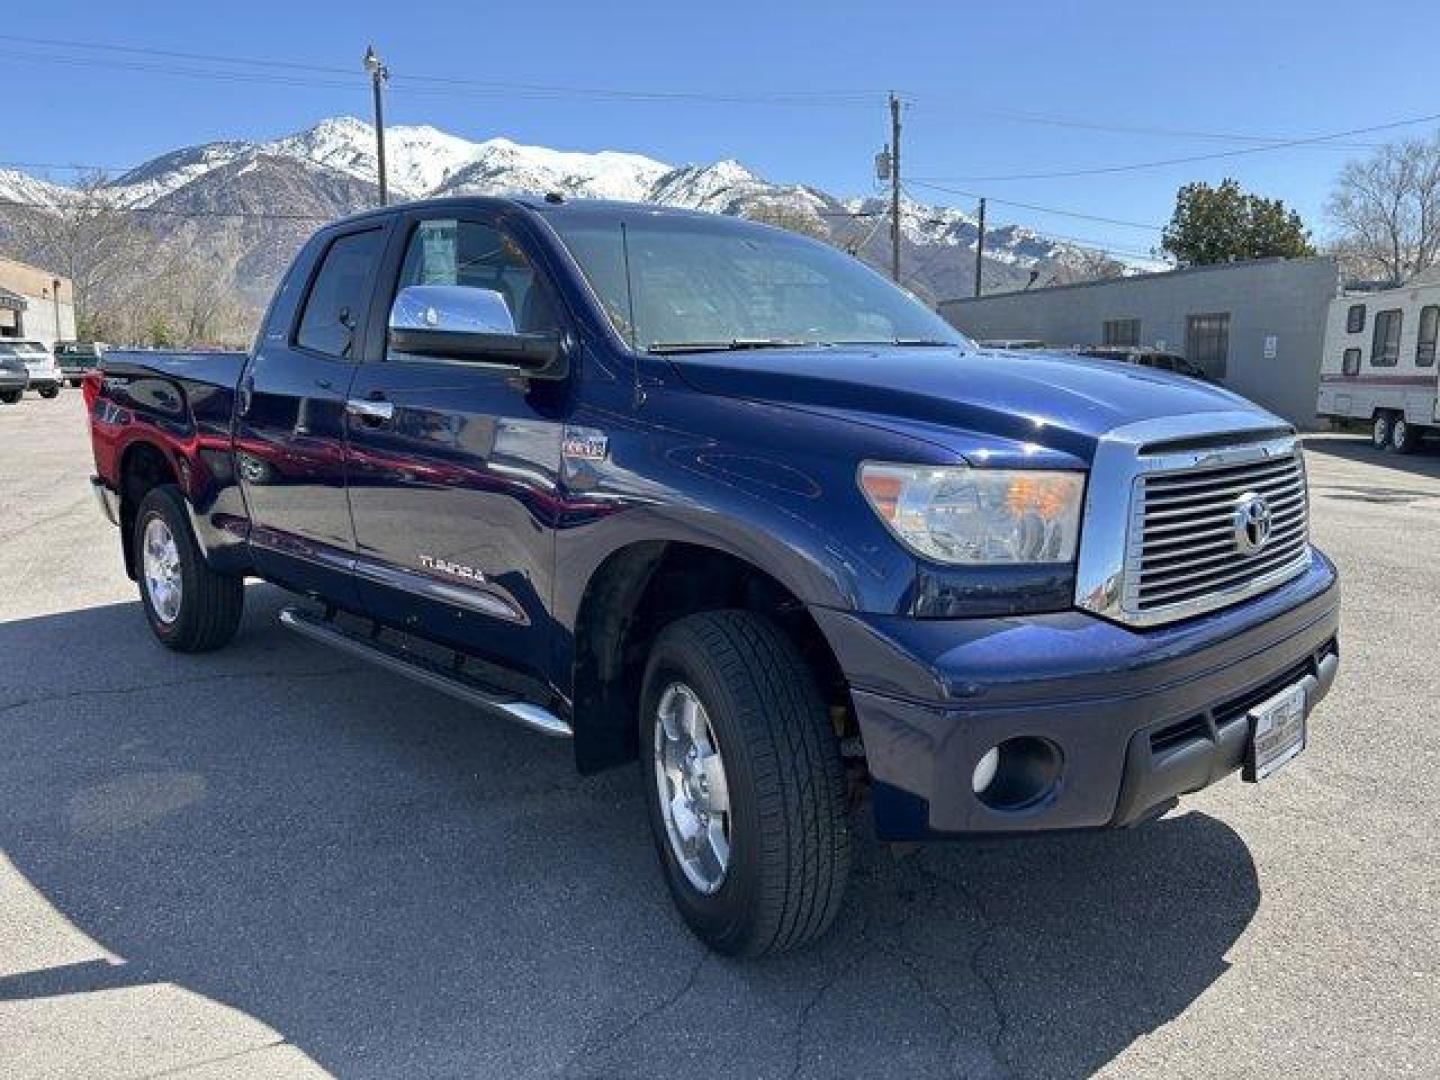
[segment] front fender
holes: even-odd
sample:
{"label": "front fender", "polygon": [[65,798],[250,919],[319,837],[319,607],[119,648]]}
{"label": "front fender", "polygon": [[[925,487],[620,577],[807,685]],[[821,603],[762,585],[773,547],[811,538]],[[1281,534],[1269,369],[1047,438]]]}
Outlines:
{"label": "front fender", "polygon": [[867,458],[947,463],[954,459],[939,447],[887,431],[772,405],[702,394],[671,382],[649,394],[641,409],[630,408],[628,398],[579,408],[566,431],[579,442],[596,435],[607,440],[604,458],[562,459],[562,507],[556,530],[556,571],[552,610],[560,626],[571,631],[590,580],[607,559],[632,545],[657,541],[689,544],[729,554],[763,571],[808,605],[859,611],[897,612],[912,604],[917,571],[916,560],[902,549],[865,502],[856,481],[857,465]]}

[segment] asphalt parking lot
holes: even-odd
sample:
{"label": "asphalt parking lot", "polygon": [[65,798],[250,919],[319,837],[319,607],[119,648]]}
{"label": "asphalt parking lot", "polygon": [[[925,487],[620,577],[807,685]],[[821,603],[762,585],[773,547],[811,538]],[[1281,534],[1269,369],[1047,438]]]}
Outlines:
{"label": "asphalt parking lot", "polygon": [[634,1076],[1437,1076],[1440,1063],[1440,452],[1386,459],[1357,439],[1325,436],[1310,443],[1315,538],[1343,569],[1345,598],[1340,681],[1313,720],[1309,750],[1259,788],[1233,778],[1187,801],[1162,821],[1132,832],[934,846],[904,853],[862,838],[850,900],[835,930],[818,948],[758,964],[709,957],[674,915],[654,860],[635,771],[577,778],[565,746],[469,713],[462,706],[291,636],[274,621],[284,594],[253,585],[237,642],[216,655],[179,657],[154,644],[85,480],[92,465],[78,391],[0,410],[0,1076]]}

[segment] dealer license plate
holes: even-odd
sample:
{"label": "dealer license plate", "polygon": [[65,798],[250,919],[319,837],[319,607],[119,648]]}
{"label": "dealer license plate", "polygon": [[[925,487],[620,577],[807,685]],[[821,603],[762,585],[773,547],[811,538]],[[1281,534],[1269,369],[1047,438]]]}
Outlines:
{"label": "dealer license plate", "polygon": [[1264,701],[1250,710],[1251,737],[1243,772],[1243,779],[1253,782],[1263,780],[1297,756],[1306,746],[1306,714],[1307,696],[1304,684],[1297,684]]}

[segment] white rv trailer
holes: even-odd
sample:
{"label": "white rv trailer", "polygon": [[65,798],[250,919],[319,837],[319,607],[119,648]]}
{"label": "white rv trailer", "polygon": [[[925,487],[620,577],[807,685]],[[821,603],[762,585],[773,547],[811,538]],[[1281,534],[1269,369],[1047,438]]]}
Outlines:
{"label": "white rv trailer", "polygon": [[1390,290],[1342,295],[1330,304],[1320,379],[1317,412],[1320,416],[1369,422],[1374,446],[1402,453],[1413,451],[1428,432],[1440,432],[1440,371],[1437,367],[1437,339],[1440,335],[1440,280],[1433,279]]}

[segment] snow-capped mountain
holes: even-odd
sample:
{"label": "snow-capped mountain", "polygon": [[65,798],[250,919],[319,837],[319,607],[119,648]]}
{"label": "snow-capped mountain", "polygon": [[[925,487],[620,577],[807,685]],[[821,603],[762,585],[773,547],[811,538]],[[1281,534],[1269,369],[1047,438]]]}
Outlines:
{"label": "snow-capped mountain", "polygon": [[42,208],[56,206],[70,195],[70,189],[32,177],[25,173],[11,169],[0,168],[0,211],[5,203],[14,203],[37,206]]}
{"label": "snow-capped mountain", "polygon": [[[155,211],[141,219],[161,243],[181,243],[203,250],[238,252],[235,286],[259,305],[303,237],[320,221],[374,205],[376,156],[373,126],[352,117],[338,117],[269,142],[221,141],[179,149],[152,159],[114,179],[105,190],[118,206]],[[830,240],[880,267],[889,263],[888,201],[877,198],[841,198],[807,185],[770,183],[733,159],[677,167],[637,154],[610,151],[574,152],[522,145],[500,137],[476,143],[429,126],[398,126],[386,128],[387,176],[395,199],[464,194],[559,193],[567,197],[643,201],[762,219]],[[964,212],[906,201],[902,205],[902,275],[915,291],[933,300],[970,292],[978,223]],[[999,226],[986,232],[986,282],[992,287],[1024,285],[1033,270],[1059,281],[1120,271],[1119,265],[1096,254],[1016,226]],[[0,170],[0,198],[40,212],[73,197],[73,190],[14,171]],[[5,245],[4,206],[0,204],[0,245]]]}

